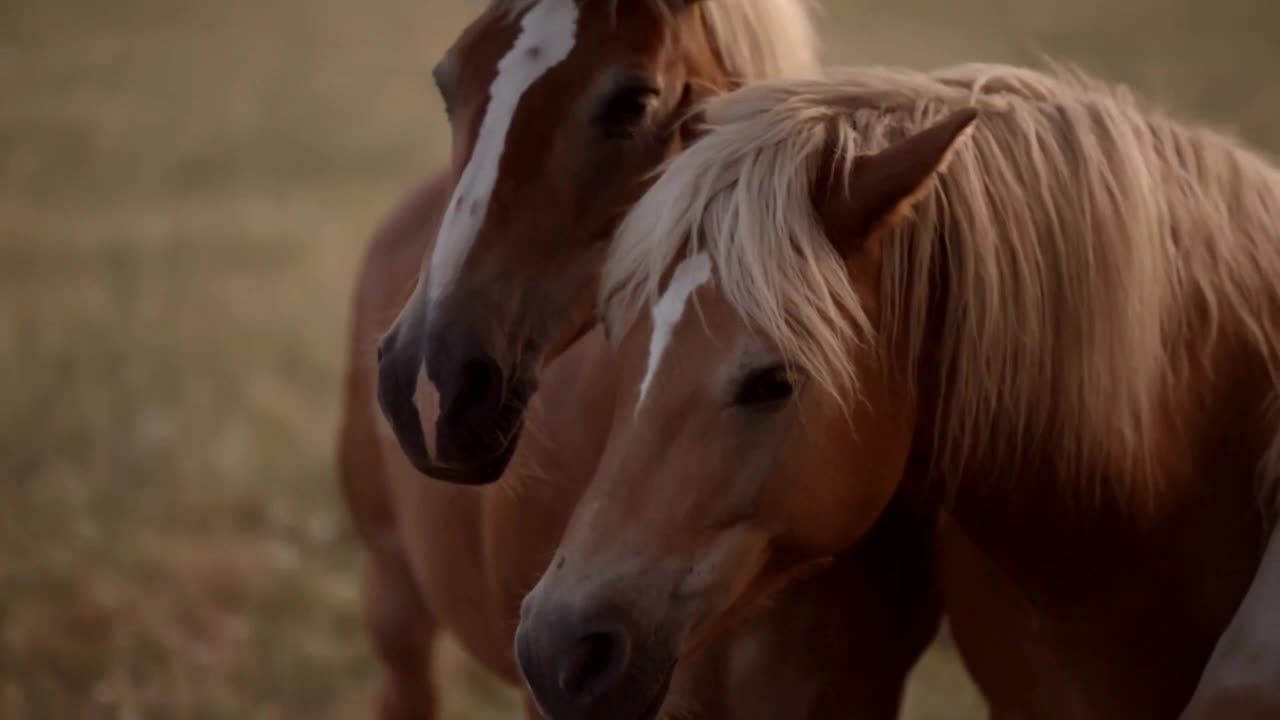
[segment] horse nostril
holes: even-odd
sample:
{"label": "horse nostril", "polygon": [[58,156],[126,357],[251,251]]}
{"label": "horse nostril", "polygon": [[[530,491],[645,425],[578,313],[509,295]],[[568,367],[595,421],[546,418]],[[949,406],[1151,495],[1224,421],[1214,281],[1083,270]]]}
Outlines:
{"label": "horse nostril", "polygon": [[629,644],[625,635],[619,629],[606,632],[591,633],[580,639],[566,658],[559,677],[560,687],[568,698],[580,703],[590,702],[616,684],[623,674],[629,656]]}

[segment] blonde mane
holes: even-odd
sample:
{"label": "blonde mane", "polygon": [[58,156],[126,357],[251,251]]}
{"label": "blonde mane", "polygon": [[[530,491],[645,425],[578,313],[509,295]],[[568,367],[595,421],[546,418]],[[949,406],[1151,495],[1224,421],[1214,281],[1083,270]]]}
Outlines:
{"label": "blonde mane", "polygon": [[[707,252],[713,260],[713,280],[744,318],[829,391],[848,397],[857,390],[848,353],[857,343],[904,349],[911,378],[924,350],[926,318],[940,269],[947,283],[938,344],[928,348],[949,380],[936,440],[941,465],[956,469],[977,453],[1015,458],[1034,448],[1060,460],[1064,477],[1096,477],[1111,471],[1135,481],[1115,491],[1130,499],[1147,499],[1154,487],[1149,454],[1168,412],[1168,390],[1212,347],[1214,334],[1229,329],[1254,346],[1273,370],[1280,365],[1280,172],[1236,142],[1206,129],[1187,127],[1141,105],[1128,93],[1067,71],[1050,74],[996,65],[963,65],[929,73],[879,67],[836,71],[830,80],[761,84],[712,100],[706,111],[708,135],[677,157],[620,226],[604,270],[600,308],[613,331],[626,327],[657,295],[662,278],[681,253]],[[814,177],[835,148],[842,159],[876,151],[966,105],[978,108],[981,116],[911,215],[884,242],[881,334],[875,338],[841,261],[825,238],[810,198]]]}
{"label": "blonde mane", "polygon": [[[706,0],[702,7],[707,31],[730,75],[744,83],[767,79],[818,77],[821,70],[818,54],[819,44],[812,17],[813,8],[810,0]],[[495,0],[490,6],[501,12],[517,15],[538,0]],[[647,0],[661,12],[668,12],[673,4],[684,0]],[[607,2],[615,4],[625,0],[579,0],[580,4]]]}

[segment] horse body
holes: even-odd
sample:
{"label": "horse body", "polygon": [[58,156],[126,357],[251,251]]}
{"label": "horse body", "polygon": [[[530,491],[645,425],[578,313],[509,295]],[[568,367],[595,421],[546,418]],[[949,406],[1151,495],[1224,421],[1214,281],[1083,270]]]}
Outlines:
{"label": "horse body", "polygon": [[[1060,462],[1053,456],[1029,457],[1012,470],[1006,457],[979,457],[934,492],[950,517],[939,544],[942,585],[958,648],[997,717],[1076,718],[1175,717],[1187,703],[1212,650],[1254,578],[1266,540],[1268,516],[1258,497],[1258,463],[1275,431],[1265,402],[1273,381],[1265,363],[1236,333],[1224,328],[1202,371],[1186,377],[1158,431],[1160,492],[1150,508],[1138,508],[1107,493],[1091,498],[1069,494],[1072,478],[1061,478]],[[1100,487],[1131,486],[1132,479],[1101,477]],[[946,410],[925,409],[922,417],[947,416]],[[922,424],[921,434],[934,438],[934,429]]]}
{"label": "horse body", "polygon": [[[572,564],[540,580],[518,634],[534,645],[545,618],[569,595],[585,594],[624,618],[663,618],[648,653],[660,654],[714,630],[714,619],[771,585],[789,565],[849,547],[879,516],[895,489],[914,488],[945,508],[941,557],[944,597],[962,653],[998,718],[1174,717],[1187,704],[1213,649],[1258,573],[1263,547],[1275,527],[1274,412],[1280,354],[1280,172],[1233,140],[1177,122],[1093,81],[997,66],[963,66],[930,74],[868,67],[831,80],[757,84],[709,103],[708,132],[676,159],[623,221],[605,267],[600,299],[625,382],[612,432],[595,477],[569,524],[560,551]],[[679,603],[645,593],[645,587],[674,583]],[[681,539],[646,546],[653,526]]]}
{"label": "horse body", "polygon": [[[996,717],[1091,718],[1174,717],[1187,702],[1214,645],[1252,579],[1258,564],[1262,526],[1251,487],[1225,483],[1220,487],[1191,491],[1139,528],[1124,510],[1094,508],[1064,519],[1062,498],[974,498],[961,491],[949,510],[956,525],[943,533],[940,558],[946,607],[960,651]],[[1249,472],[1237,459],[1200,478],[1220,480],[1219,471]],[[973,475],[962,482],[983,483],[991,476]]]}

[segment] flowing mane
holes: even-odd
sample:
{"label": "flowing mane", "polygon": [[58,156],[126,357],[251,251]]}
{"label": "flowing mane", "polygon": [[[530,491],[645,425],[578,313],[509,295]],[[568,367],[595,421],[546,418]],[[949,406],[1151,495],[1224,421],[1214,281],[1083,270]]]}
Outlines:
{"label": "flowing mane", "polygon": [[[1048,73],[976,63],[928,73],[881,67],[835,71],[831,80],[759,84],[714,100],[705,109],[709,133],[676,159],[620,226],[604,271],[600,306],[615,335],[655,300],[662,277],[682,253],[706,252],[712,259],[714,282],[745,318],[831,393],[856,393],[847,353],[857,343],[906,348],[907,369],[915,373],[940,272],[946,283],[938,343],[931,347],[948,379],[945,417],[937,418],[937,452],[944,466],[956,467],[983,449],[1014,458],[1029,448],[1047,452],[1083,481],[1110,472],[1140,480],[1114,491],[1141,500],[1159,484],[1148,470],[1170,388],[1211,346],[1215,333],[1230,332],[1252,345],[1276,375],[1280,360],[1280,172],[1237,142],[1207,129],[1188,127],[1144,106],[1130,94],[1073,72]],[[814,177],[834,149],[842,159],[876,151],[963,106],[977,107],[981,116],[911,215],[884,242],[881,332],[896,340],[876,339],[840,260],[826,240],[810,199]]]}
{"label": "flowing mane", "polygon": [[[714,43],[728,71],[744,83],[767,79],[817,77],[821,68],[818,56],[819,45],[813,21],[811,0],[711,0],[703,4],[707,33]],[[492,8],[514,14],[522,11],[538,0],[494,0]],[[661,11],[668,11],[671,5],[684,0],[645,0]],[[618,3],[624,0],[579,0],[581,4],[596,2]]]}

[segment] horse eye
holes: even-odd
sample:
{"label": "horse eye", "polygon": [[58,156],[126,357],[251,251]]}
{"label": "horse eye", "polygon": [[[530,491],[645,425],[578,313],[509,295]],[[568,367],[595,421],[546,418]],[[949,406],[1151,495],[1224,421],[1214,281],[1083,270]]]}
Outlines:
{"label": "horse eye", "polygon": [[780,365],[776,365],[750,372],[740,381],[734,396],[733,405],[744,407],[757,407],[768,404],[774,404],[784,400],[792,395],[793,387],[785,368]]}
{"label": "horse eye", "polygon": [[626,87],[613,94],[605,103],[600,114],[600,122],[607,128],[617,130],[629,130],[645,120],[654,101],[658,95],[658,90],[645,84]]}

